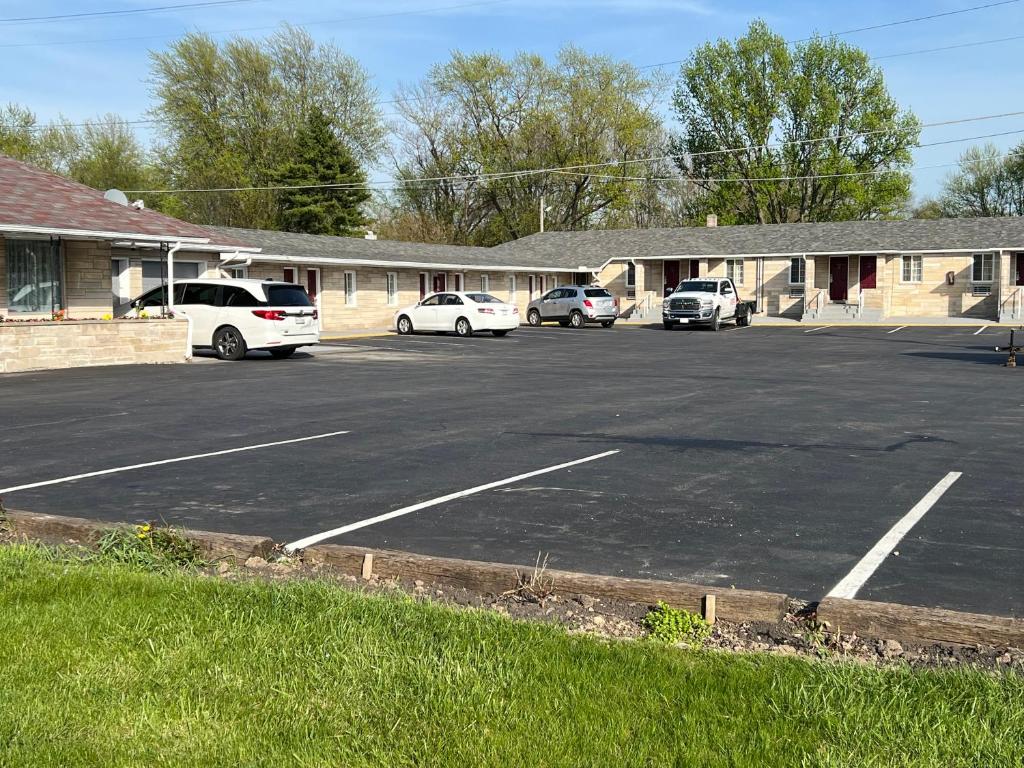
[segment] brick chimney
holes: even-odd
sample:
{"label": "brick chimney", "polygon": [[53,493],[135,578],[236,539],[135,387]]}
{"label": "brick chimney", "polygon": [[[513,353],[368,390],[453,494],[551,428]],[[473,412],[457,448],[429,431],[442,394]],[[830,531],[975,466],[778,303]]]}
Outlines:
{"label": "brick chimney", "polygon": [[709,228],[718,227],[718,219],[716,214],[708,214],[706,218],[706,226]]}

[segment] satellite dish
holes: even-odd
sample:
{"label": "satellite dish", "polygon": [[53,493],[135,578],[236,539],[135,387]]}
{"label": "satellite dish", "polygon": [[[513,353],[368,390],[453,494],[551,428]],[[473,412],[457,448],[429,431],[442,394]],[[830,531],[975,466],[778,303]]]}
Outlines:
{"label": "satellite dish", "polygon": [[117,203],[124,206],[128,206],[129,202],[125,193],[115,188],[107,190],[104,194],[104,198],[109,201]]}

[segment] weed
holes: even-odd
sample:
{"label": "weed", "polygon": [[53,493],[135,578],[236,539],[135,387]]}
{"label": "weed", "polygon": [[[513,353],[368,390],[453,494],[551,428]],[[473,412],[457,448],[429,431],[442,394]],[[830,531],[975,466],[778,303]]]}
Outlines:
{"label": "weed", "polygon": [[510,596],[532,602],[536,602],[543,606],[547,598],[554,593],[554,580],[547,572],[548,556],[538,553],[533,571],[527,575],[516,573],[518,585],[515,589],[505,592],[502,596]]}
{"label": "weed", "polygon": [[662,642],[674,644],[678,643],[699,644],[710,636],[711,627],[700,615],[673,608],[660,600],[656,607],[650,610],[644,618],[643,623],[650,633],[651,638]]}
{"label": "weed", "polygon": [[205,562],[197,545],[174,530],[147,524],[137,525],[132,529],[124,528],[111,529],[98,541],[99,558],[129,565],[146,570],[163,570],[180,567],[202,567]]}

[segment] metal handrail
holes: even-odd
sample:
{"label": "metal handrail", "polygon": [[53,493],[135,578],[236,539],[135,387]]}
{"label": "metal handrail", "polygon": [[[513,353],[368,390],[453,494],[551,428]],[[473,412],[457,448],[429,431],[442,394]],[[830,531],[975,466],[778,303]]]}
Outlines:
{"label": "metal handrail", "polygon": [[645,305],[649,305],[653,298],[656,292],[654,291],[645,291],[643,298],[635,301],[634,308],[634,314],[639,314],[644,311]]}

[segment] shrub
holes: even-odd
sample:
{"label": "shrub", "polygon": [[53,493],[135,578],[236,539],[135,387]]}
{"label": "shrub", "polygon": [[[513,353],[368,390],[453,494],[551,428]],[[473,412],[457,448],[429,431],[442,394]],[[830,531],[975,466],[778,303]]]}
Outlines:
{"label": "shrub", "polygon": [[148,570],[164,570],[177,567],[202,567],[205,562],[197,545],[172,529],[157,527],[147,523],[130,529],[124,528],[113,529],[104,534],[98,543],[100,558]]}
{"label": "shrub", "polygon": [[692,644],[701,642],[710,636],[711,629],[709,624],[699,615],[682,610],[673,608],[660,600],[656,607],[650,610],[643,620],[644,626],[649,630],[651,639],[672,644],[681,643]]}

